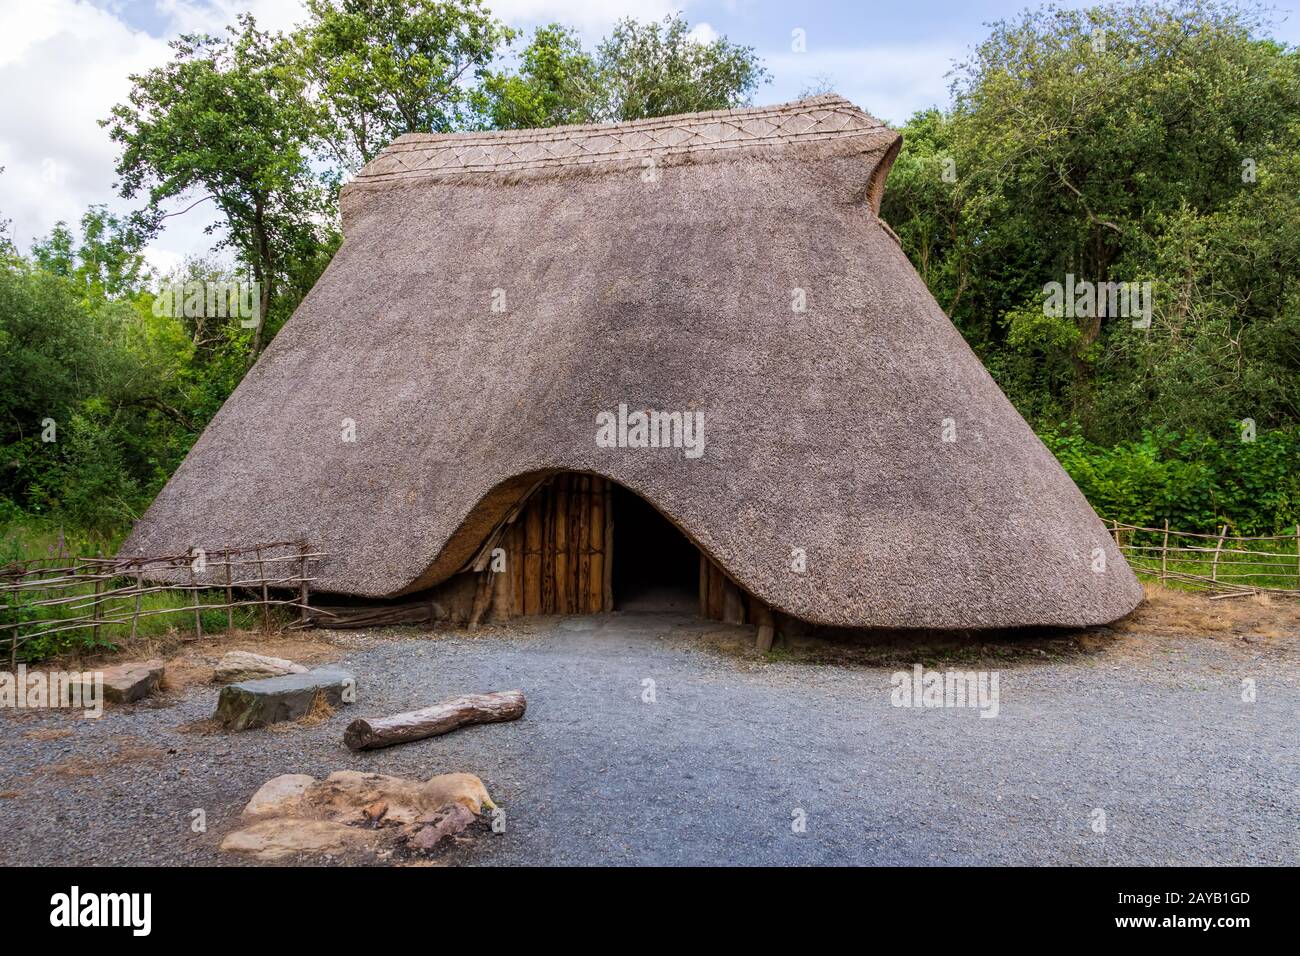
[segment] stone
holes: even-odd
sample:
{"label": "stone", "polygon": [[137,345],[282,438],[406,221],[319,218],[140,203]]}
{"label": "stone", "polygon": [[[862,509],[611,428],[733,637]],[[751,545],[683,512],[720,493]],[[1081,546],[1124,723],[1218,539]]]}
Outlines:
{"label": "stone", "polygon": [[215,667],[214,678],[216,682],[224,684],[282,676],[294,673],[305,673],[309,669],[304,666],[288,660],[261,655],[245,651],[230,651],[225,654]]}
{"label": "stone", "polygon": [[369,832],[331,821],[276,817],[265,819],[227,835],[220,846],[223,851],[248,854],[260,860],[273,861],[304,853],[337,855],[350,851],[369,850],[373,842]]}
{"label": "stone", "polygon": [[162,660],[153,659],[148,661],[127,663],[112,666],[102,670],[104,700],[113,703],[130,703],[152,695],[158,690],[165,672],[165,666]]}
{"label": "stone", "polygon": [[421,818],[422,827],[410,838],[410,843],[414,848],[424,851],[431,851],[443,839],[460,833],[475,821],[475,814],[460,803],[452,803],[439,812]]}
{"label": "stone", "polygon": [[300,855],[345,855],[387,860],[396,852],[402,857],[427,855],[446,838],[463,832],[479,815],[483,807],[495,807],[480,779],[472,774],[457,773],[435,776],[425,781],[357,771],[335,771],[322,781],[304,774],[286,774],[270,779],[259,788],[243,811],[243,825],[223,838],[222,850],[269,861]]}
{"label": "stone", "polygon": [[251,681],[244,681],[225,686],[220,693],[215,719],[229,730],[242,730],[300,718],[311,711],[318,696],[332,707],[341,705],[346,688],[355,686],[355,678],[349,672],[334,668],[322,668],[302,673]]}
{"label": "stone", "polygon": [[262,785],[249,802],[243,812],[244,817],[254,819],[263,817],[288,815],[299,809],[308,790],[316,781],[314,777],[302,774],[285,774],[273,778]]}

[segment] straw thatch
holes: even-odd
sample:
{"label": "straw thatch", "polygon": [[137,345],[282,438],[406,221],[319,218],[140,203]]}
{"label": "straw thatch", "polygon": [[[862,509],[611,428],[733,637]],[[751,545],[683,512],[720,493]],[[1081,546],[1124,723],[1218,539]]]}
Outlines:
{"label": "straw thatch", "polygon": [[[746,589],[783,613],[827,625],[957,627],[1090,624],[1119,618],[1138,604],[1142,590],[1088,503],[1010,404],[930,295],[877,213],[899,135],[837,96],[775,107],[520,133],[402,136],[343,192],[345,241],[321,279],[215,419],[129,539],[126,554],[301,537],[329,555],[316,574],[318,589],[371,597],[400,595],[438,583],[464,567],[504,515],[549,470],[587,471],[612,478],[649,500]],[[624,402],[633,408],[703,412],[706,452],[693,460],[678,449],[598,448],[595,416]],[[340,440],[345,418],[356,422],[356,442]],[[806,571],[793,570],[795,548],[806,553]],[[795,289],[805,292],[806,312],[794,311]]]}

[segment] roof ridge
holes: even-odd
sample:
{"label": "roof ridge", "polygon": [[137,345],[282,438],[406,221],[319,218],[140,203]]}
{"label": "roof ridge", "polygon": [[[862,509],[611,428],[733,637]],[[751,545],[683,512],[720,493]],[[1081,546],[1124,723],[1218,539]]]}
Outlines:
{"label": "roof ridge", "polygon": [[777,105],[674,115],[610,124],[584,124],[537,129],[440,134],[403,134],[358,173],[357,180],[374,182],[472,172],[498,172],[599,163],[676,153],[774,145],[888,133],[888,126],[837,94],[826,94]]}

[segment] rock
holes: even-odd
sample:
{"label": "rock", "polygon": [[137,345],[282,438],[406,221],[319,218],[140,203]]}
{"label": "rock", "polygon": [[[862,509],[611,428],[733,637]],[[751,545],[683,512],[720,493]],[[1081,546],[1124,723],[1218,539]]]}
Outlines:
{"label": "rock", "polygon": [[247,818],[257,818],[289,815],[300,808],[309,787],[316,782],[312,776],[301,774],[285,774],[271,779],[262,785],[249,802],[242,813]]}
{"label": "rock", "polygon": [[282,676],[294,673],[305,673],[308,669],[304,666],[288,660],[261,655],[245,651],[231,651],[226,653],[215,667],[214,681],[224,684]]}
{"label": "rock", "polygon": [[226,685],[221,691],[215,717],[227,729],[242,730],[300,718],[311,711],[318,695],[332,707],[342,704],[345,688],[355,685],[355,678],[349,672],[333,668],[323,668],[302,673]]}
{"label": "rock", "polygon": [[155,659],[142,662],[126,663],[109,667],[102,670],[104,699],[109,702],[118,703],[130,703],[151,695],[159,688],[165,669],[163,661]]}
{"label": "rock", "polygon": [[227,835],[220,846],[225,851],[247,854],[264,861],[302,854],[364,854],[384,861],[398,851],[405,855],[430,852],[445,838],[461,833],[476,819],[482,806],[494,807],[480,778],[461,773],[436,776],[424,781],[356,771],[336,771],[323,780],[300,774],[275,776],[260,787],[243,811],[245,826]]}
{"label": "rock", "polygon": [[371,832],[330,821],[275,817],[260,821],[226,836],[220,846],[223,851],[245,853],[261,860],[273,861],[301,853],[338,854],[351,850],[368,850],[372,844]]}
{"label": "rock", "polygon": [[422,826],[409,841],[414,848],[424,851],[432,850],[442,839],[453,836],[461,832],[475,820],[475,814],[461,804],[453,803],[437,813],[427,815],[421,819]]}

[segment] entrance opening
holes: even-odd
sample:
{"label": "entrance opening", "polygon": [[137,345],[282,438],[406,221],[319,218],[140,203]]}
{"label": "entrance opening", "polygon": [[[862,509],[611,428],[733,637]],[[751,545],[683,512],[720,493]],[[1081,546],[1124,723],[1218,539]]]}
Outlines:
{"label": "entrance opening", "polygon": [[673,611],[696,613],[699,608],[700,553],[673,524],[644,499],[620,486],[614,484],[612,498],[614,537],[612,578],[614,605],[618,611]]}

